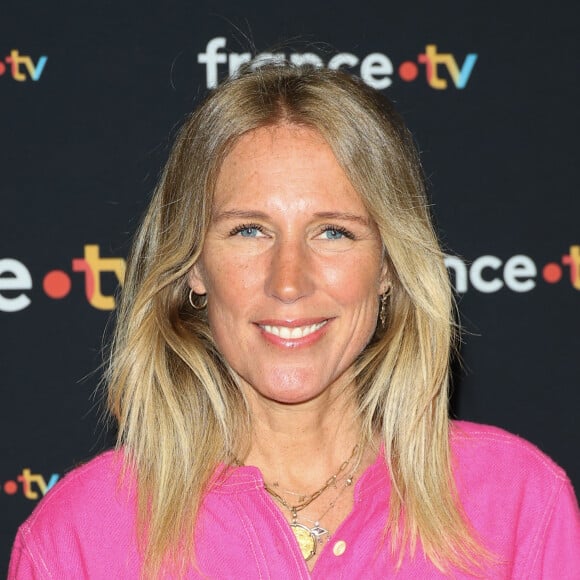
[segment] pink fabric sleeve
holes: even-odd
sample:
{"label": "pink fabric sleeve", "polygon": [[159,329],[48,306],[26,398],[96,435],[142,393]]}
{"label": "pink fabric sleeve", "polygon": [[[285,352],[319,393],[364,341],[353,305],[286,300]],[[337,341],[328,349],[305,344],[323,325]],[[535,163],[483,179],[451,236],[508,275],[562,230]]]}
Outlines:
{"label": "pink fabric sleeve", "polygon": [[20,531],[17,536],[12,550],[8,574],[8,580],[21,580],[28,579],[33,580],[45,578],[49,578],[50,574],[46,570],[44,574],[38,569],[32,556],[26,547],[21,537]]}
{"label": "pink fabric sleeve", "polygon": [[538,535],[538,549],[536,554],[531,556],[530,562],[532,569],[529,578],[538,579],[558,578],[558,580],[580,580],[580,513],[577,500],[569,480],[564,480],[556,496],[551,510],[547,515],[546,522],[540,529]]}

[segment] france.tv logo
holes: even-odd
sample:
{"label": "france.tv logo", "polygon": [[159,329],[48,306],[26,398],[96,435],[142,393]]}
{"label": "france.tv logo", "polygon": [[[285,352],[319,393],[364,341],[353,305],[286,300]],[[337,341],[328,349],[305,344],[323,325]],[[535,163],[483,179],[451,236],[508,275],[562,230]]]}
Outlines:
{"label": "france.tv logo", "polygon": [[[84,291],[87,302],[94,308],[100,310],[113,310],[116,306],[115,296],[106,293],[103,287],[102,274],[113,274],[118,284],[122,285],[125,276],[126,262],[123,257],[101,257],[100,252],[100,246],[96,244],[85,244],[83,257],[76,257],[71,260],[71,270],[84,279]],[[28,267],[20,261],[12,258],[2,258],[0,262],[0,312],[19,312],[31,305],[31,298],[25,293],[33,288],[33,280],[32,275]],[[64,298],[72,291],[72,280],[70,272],[59,269],[55,269],[47,272],[42,278],[42,289],[48,297],[56,300]]]}
{"label": "france.tv logo", "polygon": [[35,62],[31,56],[22,54],[18,49],[12,49],[9,54],[3,58],[0,57],[0,77],[6,75],[10,76],[14,80],[20,82],[24,82],[29,80],[36,81],[40,80],[45,68],[48,58],[47,56],[40,56]]}
{"label": "france.tv logo", "polygon": [[34,473],[28,468],[24,468],[20,474],[13,480],[8,480],[1,486],[5,494],[11,496],[16,495],[20,489],[26,499],[31,500],[37,500],[44,496],[60,479],[60,474],[54,472],[47,481],[41,473]]}
{"label": "france.tv logo", "polygon": [[197,63],[205,67],[207,88],[215,88],[219,81],[220,71],[234,76],[241,66],[251,61],[258,63],[265,60],[282,61],[286,59],[297,65],[307,64],[317,66],[326,66],[330,69],[347,69],[356,74],[368,85],[378,90],[386,89],[392,85],[396,76],[408,84],[422,78],[431,89],[444,90],[453,87],[460,90],[466,88],[471,77],[478,58],[477,53],[468,53],[464,56],[456,55],[450,52],[441,52],[436,44],[426,44],[423,50],[417,54],[413,60],[405,60],[397,63],[384,53],[375,51],[362,56],[351,52],[340,52],[333,55],[326,63],[321,55],[314,52],[292,52],[288,55],[283,52],[263,52],[254,57],[250,52],[237,53],[226,50],[227,38],[222,36],[210,39],[207,43],[205,51],[197,54]]}

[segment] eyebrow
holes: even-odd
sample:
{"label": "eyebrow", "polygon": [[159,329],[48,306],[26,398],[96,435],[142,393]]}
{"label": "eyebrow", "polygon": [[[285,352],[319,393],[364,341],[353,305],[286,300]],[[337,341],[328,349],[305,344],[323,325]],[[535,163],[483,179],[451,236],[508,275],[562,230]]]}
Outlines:
{"label": "eyebrow", "polygon": [[319,212],[314,215],[322,219],[333,220],[342,220],[356,222],[362,224],[360,225],[369,226],[371,222],[369,218],[364,216],[347,212]]}
{"label": "eyebrow", "polygon": [[[232,219],[259,220],[267,220],[269,215],[262,211],[246,210],[228,210],[226,211],[222,211],[216,214],[213,219],[216,222]],[[313,215],[317,218],[327,220],[341,220],[355,222],[367,227],[370,226],[370,219],[364,216],[347,212],[328,211],[330,212],[317,212]]]}
{"label": "eyebrow", "polygon": [[259,211],[233,210],[229,210],[225,211],[221,211],[213,216],[213,221],[217,222],[226,220],[231,219],[235,219],[262,220],[267,219],[267,214],[263,212]]}

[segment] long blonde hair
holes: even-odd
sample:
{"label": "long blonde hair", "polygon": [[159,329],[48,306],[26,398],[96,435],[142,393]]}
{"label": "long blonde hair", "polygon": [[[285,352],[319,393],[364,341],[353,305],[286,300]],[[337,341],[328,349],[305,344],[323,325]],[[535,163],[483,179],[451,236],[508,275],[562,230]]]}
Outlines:
{"label": "long blonde hair", "polygon": [[460,508],[452,476],[448,427],[448,394],[449,366],[454,335],[452,291],[427,206],[419,161],[410,135],[385,97],[343,72],[273,63],[246,69],[217,88],[186,121],[179,134],[137,237],[130,257],[108,369],[108,405],[119,426],[118,446],[122,446],[138,480],[138,526],[145,556],[145,570],[153,574],[169,562],[182,571],[191,558],[196,515],[210,479],[220,462],[227,462],[235,451],[234,442],[249,438],[251,417],[226,362],[214,345],[204,312],[189,307],[187,276],[201,253],[210,217],[214,186],[222,161],[240,136],[254,129],[283,122],[312,127],[325,138],[379,228],[392,285],[388,306],[388,319],[356,362],[359,408],[366,438],[380,431],[393,484],[389,516],[385,528],[393,550],[402,558],[407,549],[413,552],[419,539],[426,555],[442,570],[451,566],[475,569],[485,550],[479,546]]}

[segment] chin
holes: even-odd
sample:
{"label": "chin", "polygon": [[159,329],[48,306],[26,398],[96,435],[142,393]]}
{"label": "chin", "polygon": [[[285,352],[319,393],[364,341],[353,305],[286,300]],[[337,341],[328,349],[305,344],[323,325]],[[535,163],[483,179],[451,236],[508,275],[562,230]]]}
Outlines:
{"label": "chin", "polygon": [[286,405],[296,405],[309,402],[310,401],[316,399],[319,393],[315,394],[309,393],[300,392],[296,393],[275,393],[268,398],[274,402]]}
{"label": "chin", "polygon": [[266,386],[260,389],[260,385],[251,388],[258,396],[274,402],[290,405],[304,403],[315,399],[321,395],[326,389],[324,388],[316,387],[307,388],[305,380],[294,381],[290,381],[278,378],[269,383],[274,387]]}

